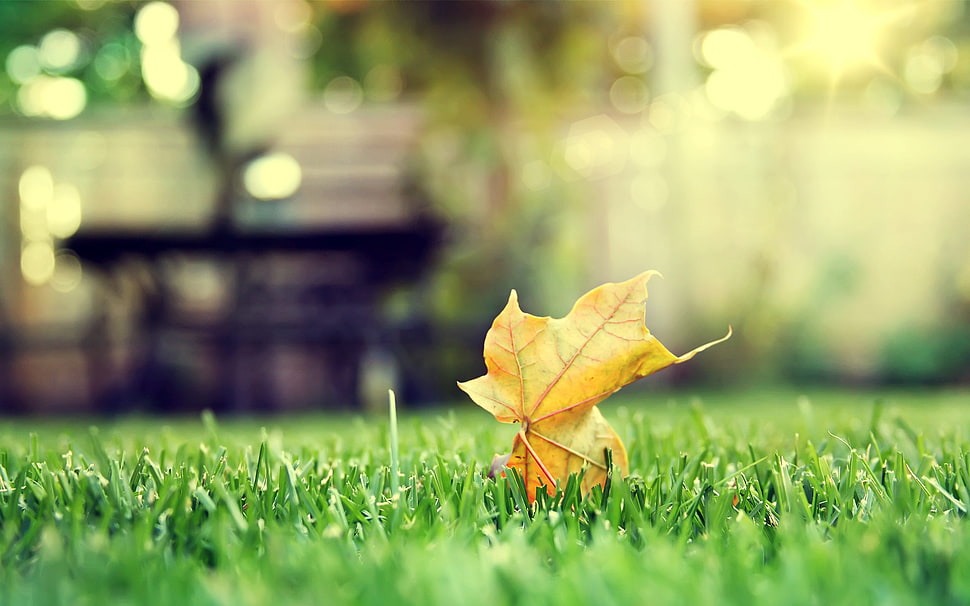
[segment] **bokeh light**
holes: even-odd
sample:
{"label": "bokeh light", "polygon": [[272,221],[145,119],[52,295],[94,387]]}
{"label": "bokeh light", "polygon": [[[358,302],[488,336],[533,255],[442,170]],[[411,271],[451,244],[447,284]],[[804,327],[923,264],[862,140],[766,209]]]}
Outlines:
{"label": "bokeh light", "polygon": [[22,245],[20,259],[21,274],[26,283],[36,286],[50,283],[53,288],[62,292],[68,292],[76,288],[80,280],[80,262],[74,254],[66,251],[55,253],[54,241],[58,238],[67,238],[75,234],[80,225],[82,208],[80,190],[73,184],[56,182],[50,170],[43,165],[33,165],[22,171],[18,184],[20,203],[20,224]]}
{"label": "bokeh light", "polygon": [[47,33],[42,39],[39,46],[39,59],[42,66],[50,72],[64,72],[70,70],[79,62],[83,48],[80,38],[74,33],[65,29],[56,29]]}
{"label": "bokeh light", "polygon": [[26,116],[45,117],[61,120],[67,120],[75,117],[83,111],[87,103],[87,92],[85,86],[80,80],[68,77],[40,75],[31,79],[23,84],[17,94],[17,102],[19,110]]}
{"label": "bokeh light", "polygon": [[261,200],[279,200],[291,197],[298,191],[302,181],[302,171],[299,164],[291,155],[281,152],[275,152],[260,157],[250,162],[243,171],[243,183],[246,190],[252,197]]}
{"label": "bokeh light", "polygon": [[289,51],[292,57],[299,59],[309,59],[317,53],[323,44],[323,35],[318,27],[311,23],[308,23],[298,28],[296,31],[289,32]]}
{"label": "bokeh light", "polygon": [[730,112],[744,119],[754,121],[765,119],[789,94],[788,77],[779,55],[771,49],[762,48],[746,30],[736,27],[714,29],[703,35],[700,44],[700,57],[705,64],[713,68],[705,83],[705,93],[711,105],[724,112]]}
{"label": "bokeh light", "polygon": [[679,131],[689,124],[694,113],[691,102],[683,95],[675,93],[668,93],[654,98],[650,104],[647,114],[647,123],[661,134],[671,134]]}
{"label": "bokeh light", "polygon": [[640,77],[627,75],[616,79],[609,90],[610,103],[619,111],[631,114],[643,112],[650,102],[650,92],[646,82]]}
{"label": "bokeh light", "polygon": [[643,36],[625,36],[612,45],[611,50],[613,58],[621,69],[630,74],[642,74],[646,72],[652,67],[654,59],[653,50],[650,44]]}
{"label": "bokeh light", "polygon": [[361,104],[363,100],[363,90],[360,84],[354,79],[348,76],[338,76],[330,81],[324,89],[323,98],[324,105],[332,112],[336,114],[347,114],[356,110]]}
{"label": "bokeh light", "polygon": [[51,235],[57,238],[66,239],[73,235],[80,227],[82,215],[81,195],[77,187],[71,184],[62,183],[55,185],[52,199],[46,210],[47,225]]}
{"label": "bokeh light", "polygon": [[737,65],[747,63],[758,51],[750,35],[741,28],[733,26],[714,29],[702,35],[700,43],[700,57],[705,64],[716,69],[729,69]]}
{"label": "bokeh light", "polygon": [[46,240],[50,238],[50,233],[46,218],[46,212],[32,210],[22,206],[20,210],[20,228],[23,241]]}
{"label": "bokeh light", "polygon": [[927,95],[935,93],[942,86],[945,75],[955,68],[958,57],[958,50],[951,40],[942,36],[934,36],[908,50],[903,69],[904,80],[911,90],[917,93]]}
{"label": "bokeh light", "polygon": [[83,276],[83,271],[81,262],[77,255],[70,251],[63,250],[56,253],[54,259],[54,267],[49,279],[50,286],[56,291],[63,293],[69,293],[75,290],[81,283]]}
{"label": "bokeh light", "polygon": [[319,50],[323,43],[323,36],[320,30],[313,22],[313,9],[311,5],[302,1],[278,3],[273,14],[274,24],[283,32],[287,33],[286,40],[289,51],[292,56],[299,59],[307,59],[311,57]]}
{"label": "bokeh light", "polygon": [[298,2],[290,2],[278,3],[273,15],[274,24],[282,30],[288,32],[296,32],[308,25],[312,23],[313,15],[313,9],[311,5],[304,1]]}
{"label": "bokeh light", "polygon": [[198,93],[201,83],[197,70],[181,58],[181,47],[177,36],[179,25],[179,16],[177,11],[171,4],[155,1],[144,5],[137,14],[135,20],[135,34],[142,43],[141,58],[142,77],[149,92],[156,99],[178,105],[184,105],[190,102]]}
{"label": "bokeh light", "polygon": [[176,37],[179,25],[179,16],[177,10],[170,4],[164,2],[154,1],[143,6],[136,15],[134,23],[134,32],[143,45],[149,46],[166,43]]}
{"label": "bokeh light", "polygon": [[173,40],[168,43],[146,46],[142,51],[142,70],[145,83],[152,95],[158,99],[180,104],[190,101],[198,92],[200,85],[200,78],[197,69],[181,60],[178,43]]}
{"label": "bokeh light", "polygon": [[98,51],[93,60],[93,67],[98,76],[104,80],[109,82],[118,80],[126,74],[130,68],[132,59],[130,53],[126,47],[118,43],[108,43],[101,47]]}
{"label": "bokeh light", "polygon": [[42,285],[48,282],[54,274],[55,264],[55,255],[53,246],[50,242],[40,241],[30,241],[22,248],[20,262],[22,275],[26,283],[36,286]]}
{"label": "bokeh light", "polygon": [[49,169],[43,166],[35,165],[27,168],[22,172],[19,180],[18,189],[22,207],[34,211],[45,211],[54,195],[54,184],[53,177]]}
{"label": "bokeh light", "polygon": [[8,53],[5,63],[5,69],[7,74],[14,83],[23,84],[41,73],[41,67],[38,48],[31,45],[22,45],[15,48]]}

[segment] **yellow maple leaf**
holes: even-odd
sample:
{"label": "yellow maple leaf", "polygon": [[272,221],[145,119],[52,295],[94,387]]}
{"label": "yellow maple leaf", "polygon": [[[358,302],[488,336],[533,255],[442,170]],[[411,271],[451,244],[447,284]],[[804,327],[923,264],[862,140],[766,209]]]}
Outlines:
{"label": "yellow maple leaf", "polygon": [[628,474],[627,456],[622,442],[596,405],[623,386],[665,368],[692,358],[695,354],[729,338],[732,333],[677,357],[650,334],[645,324],[646,283],[656,272],[645,272],[625,282],[604,284],[583,295],[565,318],[538,317],[521,311],[514,289],[504,310],[496,317],[485,338],[484,354],[487,374],[457,385],[477,404],[494,415],[501,422],[521,424],[506,466],[516,468],[524,480],[530,500],[535,500],[535,491],[542,486],[552,495],[557,482],[564,483],[568,476],[585,468],[583,491],[607,480],[606,451],[611,449],[614,464]]}

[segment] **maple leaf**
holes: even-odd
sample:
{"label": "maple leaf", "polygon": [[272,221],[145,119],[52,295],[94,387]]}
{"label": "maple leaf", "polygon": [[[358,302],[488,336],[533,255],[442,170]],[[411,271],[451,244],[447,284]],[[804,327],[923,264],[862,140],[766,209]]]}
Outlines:
{"label": "maple leaf", "polygon": [[628,472],[627,456],[622,442],[596,405],[625,385],[677,363],[687,361],[696,354],[731,337],[731,333],[680,356],[673,355],[649,331],[645,324],[646,283],[656,272],[650,270],[624,282],[603,284],[580,297],[565,318],[536,317],[519,309],[516,291],[512,290],[507,305],[495,319],[485,338],[484,352],[487,374],[457,385],[477,404],[502,422],[522,424],[505,465],[518,470],[526,485],[529,499],[534,501],[537,488],[544,486],[549,494],[554,494],[556,482],[564,483],[570,474],[586,469],[582,487],[585,493],[595,484],[604,484],[607,476],[606,450],[611,450],[613,461],[625,476]]}

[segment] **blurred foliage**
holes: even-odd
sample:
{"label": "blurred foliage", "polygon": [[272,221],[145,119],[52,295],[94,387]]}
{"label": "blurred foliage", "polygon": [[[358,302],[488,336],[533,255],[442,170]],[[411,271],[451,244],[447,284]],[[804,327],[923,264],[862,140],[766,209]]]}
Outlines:
{"label": "blurred foliage", "polygon": [[[373,19],[384,24],[363,28],[364,47],[373,48],[369,33],[376,39],[389,39],[386,33],[396,27],[397,45],[391,56],[398,56],[405,79],[428,107],[431,121],[424,147],[424,180],[436,202],[455,223],[450,256],[440,270],[435,287],[436,309],[447,317],[490,316],[503,305],[509,289],[516,286],[524,297],[536,296],[547,301],[562,297],[564,306],[586,266],[569,226],[582,225],[585,192],[551,176],[550,188],[537,193],[521,186],[523,164],[550,149],[568,113],[583,114],[591,91],[603,90],[608,76],[601,68],[608,58],[600,32],[617,28],[616,15],[588,3],[421,2],[389,4],[374,12]],[[555,284],[542,283],[551,277]]]}
{"label": "blurred foliage", "polygon": [[[22,0],[7,0],[0,3],[0,57],[8,58],[12,50],[23,45],[37,46],[41,43],[44,35],[59,29],[70,31],[79,37],[81,44],[78,60],[65,70],[55,70],[57,74],[77,78],[83,82],[87,90],[89,104],[146,101],[150,98],[144,86],[138,66],[140,45],[132,29],[133,18],[141,1],[116,1],[103,3],[89,10],[82,10],[75,1],[64,0],[33,2]],[[4,69],[0,74],[0,115],[17,113],[16,98],[18,86]]]}
{"label": "blurred foliage", "polygon": [[970,322],[960,325],[944,327],[938,326],[905,326],[895,333],[888,336],[883,347],[880,363],[883,373],[882,379],[889,383],[934,385],[968,380],[970,373]]}

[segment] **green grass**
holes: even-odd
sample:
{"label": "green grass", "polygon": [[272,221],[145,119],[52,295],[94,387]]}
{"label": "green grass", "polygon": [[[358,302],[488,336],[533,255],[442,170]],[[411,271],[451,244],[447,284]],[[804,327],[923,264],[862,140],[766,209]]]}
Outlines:
{"label": "green grass", "polygon": [[507,448],[515,428],[499,424],[468,402],[455,413],[401,413],[397,478],[393,478],[388,420],[332,415],[273,419],[126,419],[100,422],[7,420],[0,422],[0,603],[5,604],[585,604],[970,604],[970,393],[957,391],[883,394],[835,392],[678,395],[635,394],[607,402],[603,409],[628,445],[632,473],[583,498],[572,481],[557,496],[528,507],[518,478],[491,480],[485,476],[493,453]]}

